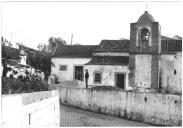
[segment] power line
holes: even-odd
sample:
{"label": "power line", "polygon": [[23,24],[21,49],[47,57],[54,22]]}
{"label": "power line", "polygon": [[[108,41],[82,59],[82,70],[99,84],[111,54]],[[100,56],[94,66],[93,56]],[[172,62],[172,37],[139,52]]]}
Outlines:
{"label": "power line", "polygon": [[10,39],[12,43],[13,36],[24,38],[22,39],[24,40],[32,41],[39,42],[35,40],[37,39],[33,39],[29,37],[25,36],[15,32],[5,32],[11,35]]}
{"label": "power line", "polygon": [[[16,43],[19,43],[17,42],[22,43],[25,45],[26,43],[28,46],[32,46],[30,45],[27,44],[31,44],[29,43],[33,44],[30,42],[34,42],[35,43],[34,48],[38,47],[37,46],[40,42],[44,44],[46,44],[44,42],[46,41],[38,41],[29,37],[25,36],[15,32],[12,32],[4,31],[4,36],[2,33],[2,37],[3,37],[8,40],[7,36],[8,37],[9,37],[11,42],[13,45],[14,46],[16,46]],[[8,36],[9,34],[10,36]],[[30,47],[32,48],[34,47],[32,47]]]}

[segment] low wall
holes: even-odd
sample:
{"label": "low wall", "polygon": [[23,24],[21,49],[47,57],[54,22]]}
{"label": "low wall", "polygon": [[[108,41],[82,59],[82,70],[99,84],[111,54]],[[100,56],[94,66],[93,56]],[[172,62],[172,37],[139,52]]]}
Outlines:
{"label": "low wall", "polygon": [[140,121],[156,125],[179,126],[183,125],[182,124],[182,97],[178,95],[171,95],[165,94],[151,93],[129,92],[124,91],[120,90],[102,90],[71,88],[62,87],[58,87],[60,97],[60,101],[62,104],[66,104],[81,108],[97,112],[102,113],[113,115],[127,119],[133,120]]}
{"label": "low wall", "polygon": [[16,127],[37,126],[60,126],[60,114],[59,97],[57,89],[52,91],[46,91],[30,93],[17,94],[9,95],[2,95],[2,122],[1,126],[6,127]]}

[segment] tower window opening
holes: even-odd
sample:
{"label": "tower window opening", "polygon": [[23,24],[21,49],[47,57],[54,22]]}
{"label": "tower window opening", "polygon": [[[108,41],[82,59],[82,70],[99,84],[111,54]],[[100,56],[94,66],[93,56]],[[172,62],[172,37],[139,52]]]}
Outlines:
{"label": "tower window opening", "polygon": [[149,30],[147,28],[143,28],[140,33],[140,40],[143,46],[144,45],[149,45]]}
{"label": "tower window opening", "polygon": [[149,39],[149,34],[148,29],[145,28],[141,30],[141,41],[148,41]]}
{"label": "tower window opening", "polygon": [[175,69],[174,70],[174,75],[176,75],[176,73],[177,73]]}

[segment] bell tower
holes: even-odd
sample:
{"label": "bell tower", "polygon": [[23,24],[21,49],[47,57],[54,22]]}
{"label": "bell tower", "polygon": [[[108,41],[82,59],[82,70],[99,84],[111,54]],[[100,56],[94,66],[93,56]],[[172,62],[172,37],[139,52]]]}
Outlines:
{"label": "bell tower", "polygon": [[145,88],[149,88],[158,89],[159,83],[158,84],[159,68],[159,56],[161,45],[160,46],[161,40],[160,26],[159,23],[155,21],[152,15],[147,12],[149,11],[145,11],[144,14],[141,15],[136,23],[131,23],[130,26],[130,59],[129,69],[130,67],[129,81],[130,85]]}

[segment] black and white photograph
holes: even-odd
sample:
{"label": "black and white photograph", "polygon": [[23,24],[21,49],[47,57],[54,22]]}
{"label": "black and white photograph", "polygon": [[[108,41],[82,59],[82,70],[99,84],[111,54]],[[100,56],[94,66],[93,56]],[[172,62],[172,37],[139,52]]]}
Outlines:
{"label": "black and white photograph", "polygon": [[163,127],[182,127],[182,35],[183,31],[182,20],[183,5],[182,0],[167,0],[163,1],[155,0],[113,0],[52,0],[1,0],[1,127]]}

